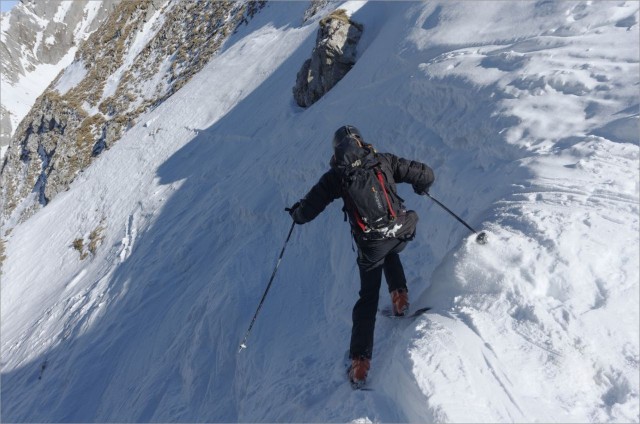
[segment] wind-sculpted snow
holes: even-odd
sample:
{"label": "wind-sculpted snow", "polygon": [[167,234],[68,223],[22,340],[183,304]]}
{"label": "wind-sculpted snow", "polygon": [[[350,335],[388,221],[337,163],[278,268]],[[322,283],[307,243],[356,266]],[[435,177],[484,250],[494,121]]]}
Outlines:
{"label": "wind-sculpted snow", "polygon": [[[47,206],[7,234],[2,279],[2,421],[363,422],[635,422],[639,421],[639,205],[638,76],[638,2],[341,3],[364,28],[356,65],[328,94],[304,111],[293,103],[290,89],[313,44],[320,15],[302,23],[307,4],[273,2],[227,41],[222,51],[180,91],[142,119]],[[302,197],[328,167],[333,130],[346,123],[357,126],[378,149],[429,163],[437,175],[431,194],[489,237],[486,246],[438,206],[400,185],[400,194],[421,217],[416,238],[403,254],[412,304],[433,309],[415,320],[378,319],[369,391],[353,391],[346,381],[343,365],[359,283],[349,232],[337,201],[313,222],[296,228],[245,350],[238,354],[238,345],[264,290],[291,222],[283,209]],[[73,244],[101,240],[84,261]],[[389,303],[383,289],[381,308]]]}

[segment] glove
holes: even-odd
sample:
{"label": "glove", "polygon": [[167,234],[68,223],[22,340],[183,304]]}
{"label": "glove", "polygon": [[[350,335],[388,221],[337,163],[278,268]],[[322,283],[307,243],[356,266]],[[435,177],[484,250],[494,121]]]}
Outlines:
{"label": "glove", "polygon": [[305,222],[300,215],[301,210],[299,209],[301,205],[302,204],[298,201],[293,205],[289,208],[285,208],[285,212],[286,210],[290,215],[296,224],[302,224]]}
{"label": "glove", "polygon": [[418,186],[413,185],[414,192],[419,195],[427,195],[431,186],[432,183],[430,183],[425,186],[422,185]]}

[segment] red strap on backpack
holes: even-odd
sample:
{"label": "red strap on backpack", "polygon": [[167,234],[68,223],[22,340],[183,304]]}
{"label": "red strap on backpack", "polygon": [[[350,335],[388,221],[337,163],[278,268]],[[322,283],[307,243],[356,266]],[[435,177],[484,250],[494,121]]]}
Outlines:
{"label": "red strap on backpack", "polygon": [[398,218],[392,206],[389,196],[385,187],[384,180],[382,173],[379,169],[376,169],[376,173],[378,181],[379,181],[386,200],[387,202],[388,208],[393,219],[394,219]]}
{"label": "red strap on backpack", "polygon": [[364,232],[366,232],[367,227],[365,223],[362,220],[360,215],[357,210],[354,209],[354,215],[356,222],[356,223],[360,229]]}

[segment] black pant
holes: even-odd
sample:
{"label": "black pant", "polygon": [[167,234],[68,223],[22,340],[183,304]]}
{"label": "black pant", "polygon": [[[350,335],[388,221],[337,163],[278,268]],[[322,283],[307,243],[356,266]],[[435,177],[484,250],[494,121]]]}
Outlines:
{"label": "black pant", "polygon": [[405,248],[407,241],[402,241],[394,238],[374,241],[359,241],[358,246],[358,257],[357,262],[359,269],[361,282],[360,297],[353,309],[352,317],[353,323],[350,348],[350,356],[371,358],[373,346],[374,332],[382,275],[383,271],[390,292],[400,288],[406,289],[406,279],[401,261],[398,254]]}

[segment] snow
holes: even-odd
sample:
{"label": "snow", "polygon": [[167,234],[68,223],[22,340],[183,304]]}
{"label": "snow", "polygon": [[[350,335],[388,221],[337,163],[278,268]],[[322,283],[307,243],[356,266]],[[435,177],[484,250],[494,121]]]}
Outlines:
{"label": "snow", "polygon": [[[122,77],[125,72],[129,70],[140,53],[153,38],[161,28],[164,21],[164,16],[161,10],[157,10],[147,21],[141,30],[136,35],[134,40],[129,48],[121,66],[107,79],[102,97],[103,100],[115,94]],[[164,72],[171,64],[167,63],[159,68]],[[151,86],[151,90],[155,90],[159,81],[155,81]],[[162,72],[158,72],[154,77],[155,80],[161,78]],[[145,89],[145,94],[154,94],[152,93],[147,93]]]}
{"label": "snow", "polygon": [[[33,57],[37,57],[38,55],[37,53],[40,51],[43,40],[44,33],[43,30],[47,27],[42,25],[36,33],[36,40],[34,44],[34,46],[31,51],[33,53]],[[29,62],[27,58],[28,57],[23,57],[23,69],[30,69]]]}
{"label": "snow", "polygon": [[353,14],[363,7],[366,3],[367,2],[355,0],[353,1],[348,1],[343,3],[338,7],[341,9],[345,10],[346,14],[351,17]]}
{"label": "snow", "polygon": [[21,76],[17,83],[12,84],[2,76],[0,79],[0,90],[2,93],[2,103],[10,113],[12,127],[14,132],[20,122],[27,114],[37,99],[42,93],[56,77],[62,69],[65,69],[73,60],[77,48],[72,48],[56,65],[44,64],[36,65],[33,70]]}
{"label": "snow", "polygon": [[[636,422],[640,420],[639,381],[640,192],[638,122],[638,2],[348,2],[353,18],[366,26],[357,64],[331,92],[305,111],[295,106],[290,92],[298,70],[313,48],[318,20],[299,26],[307,4],[272,2],[225,44],[225,49],[176,94],[146,116],[51,203],[8,235],[2,278],[2,410],[6,421],[407,422]],[[338,204],[333,204],[312,223],[296,228],[245,351],[236,353],[284,242],[290,219],[282,210],[305,194],[327,168],[333,130],[346,123],[354,124],[378,149],[429,163],[437,175],[431,193],[477,229],[488,231],[488,245],[477,245],[472,234],[438,206],[401,185],[400,194],[421,216],[417,237],[402,254],[413,306],[431,305],[431,311],[413,321],[378,319],[369,391],[351,391],[342,368],[359,282],[349,233]],[[83,260],[71,244],[99,229],[104,238],[96,253]]]}
{"label": "snow", "polygon": [[[88,1],[84,7],[83,18],[76,26],[73,33],[76,40],[86,40],[91,34],[90,28],[94,20],[98,14],[101,8],[104,7],[103,2],[95,1]],[[76,46],[80,44],[80,42],[76,42]]]}
{"label": "snow", "polygon": [[54,22],[60,22],[60,23],[64,22],[64,19],[68,12],[68,11],[72,4],[73,0],[64,0],[59,2],[59,4],[53,19]]}
{"label": "snow", "polygon": [[9,12],[4,12],[0,13],[0,42],[5,43],[6,43],[7,34],[6,36],[6,34],[10,27],[10,16],[11,16]]}
{"label": "snow", "polygon": [[85,66],[84,61],[80,60],[75,60],[68,66],[64,70],[62,74],[53,88],[59,92],[62,95],[66,94],[67,92],[78,84],[84,79],[88,71]]}
{"label": "snow", "polygon": [[46,28],[48,21],[47,19],[41,16],[37,15],[34,11],[34,5],[26,3],[21,2],[18,6],[23,14],[25,15],[42,29]]}

